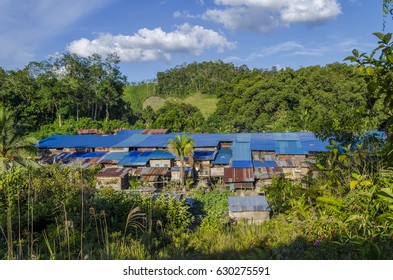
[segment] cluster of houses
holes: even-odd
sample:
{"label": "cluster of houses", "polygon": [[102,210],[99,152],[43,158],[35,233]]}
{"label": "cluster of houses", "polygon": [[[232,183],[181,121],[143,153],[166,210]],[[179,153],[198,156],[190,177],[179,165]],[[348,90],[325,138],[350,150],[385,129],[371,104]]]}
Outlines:
{"label": "cluster of houses", "polygon": [[[311,132],[286,133],[243,133],[221,134],[189,134],[195,142],[193,160],[185,168],[186,177],[194,180],[221,183],[231,190],[244,189],[251,189],[271,183],[272,177],[277,175],[296,180],[301,178],[308,173],[311,164],[315,163],[315,154],[327,151],[328,141],[321,141]],[[180,133],[171,133],[166,129],[147,129],[143,130],[123,130],[113,135],[99,135],[97,130],[80,130],[78,135],[57,135],[41,140],[38,145],[42,152],[41,164],[50,164],[58,162],[64,165],[74,165],[84,168],[101,168],[96,177],[98,187],[109,186],[115,189],[120,190],[128,188],[129,181],[143,182],[144,187],[139,190],[149,192],[171,182],[178,182],[180,178],[180,159],[170,153],[167,146],[169,141],[175,138]],[[229,216],[235,220],[244,220],[251,223],[260,223],[269,219],[271,210],[264,195],[255,196],[234,196],[228,197]],[[180,199],[183,195],[173,195]],[[383,135],[379,133],[381,140]]]}
{"label": "cluster of houses", "polygon": [[[231,190],[242,189],[250,189],[269,183],[274,175],[281,175],[291,179],[299,179],[308,172],[310,164],[315,162],[315,154],[326,151],[327,142],[319,139],[313,134],[308,132],[292,133],[243,133],[221,134],[189,134],[195,142],[193,160],[185,168],[186,178],[192,178],[201,181],[223,183]],[[116,189],[123,189],[128,187],[128,181],[131,176],[153,187],[160,187],[170,182],[178,182],[180,178],[180,160],[168,151],[167,144],[179,133],[171,133],[166,129],[146,129],[144,130],[123,130],[113,135],[98,135],[97,131],[91,130],[80,131],[79,135],[56,135],[41,140],[38,144],[44,155],[41,159],[42,163],[47,164],[58,162],[67,165],[75,165],[85,168],[101,165],[102,169],[95,177],[101,186],[109,185]]]}

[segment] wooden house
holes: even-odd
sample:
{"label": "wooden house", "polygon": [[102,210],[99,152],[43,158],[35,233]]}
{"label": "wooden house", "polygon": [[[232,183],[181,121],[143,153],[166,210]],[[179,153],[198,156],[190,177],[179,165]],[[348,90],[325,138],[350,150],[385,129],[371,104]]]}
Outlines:
{"label": "wooden house", "polygon": [[128,188],[128,182],[129,178],[128,173],[130,169],[128,168],[104,168],[97,174],[95,176],[97,182],[96,186],[98,188],[111,187],[116,190],[122,190]]}

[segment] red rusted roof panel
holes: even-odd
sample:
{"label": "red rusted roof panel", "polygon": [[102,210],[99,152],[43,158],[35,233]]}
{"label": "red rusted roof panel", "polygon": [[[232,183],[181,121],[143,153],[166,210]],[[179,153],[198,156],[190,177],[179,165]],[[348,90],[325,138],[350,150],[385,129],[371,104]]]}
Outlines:
{"label": "red rusted roof panel", "polygon": [[224,168],[224,181],[225,183],[244,182],[254,182],[254,178],[253,169],[251,168]]}

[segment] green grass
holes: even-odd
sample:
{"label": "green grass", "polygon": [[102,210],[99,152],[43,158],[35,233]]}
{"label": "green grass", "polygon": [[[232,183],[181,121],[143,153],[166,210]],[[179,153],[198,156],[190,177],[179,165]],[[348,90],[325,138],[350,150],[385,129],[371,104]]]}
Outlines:
{"label": "green grass", "polygon": [[130,103],[131,104],[131,108],[136,112],[140,112],[144,109],[143,104],[146,99],[155,94],[155,84],[149,83],[151,84],[145,83],[147,84],[143,84],[128,86],[125,87],[124,90],[123,100]]}
{"label": "green grass", "polygon": [[143,103],[143,107],[144,109],[149,106],[151,106],[155,111],[162,107],[166,100],[167,99],[161,98],[163,97],[153,96],[149,96]]}
{"label": "green grass", "polygon": [[150,105],[155,111],[162,107],[166,101],[170,101],[175,103],[178,102],[182,102],[193,105],[199,108],[203,116],[206,118],[213,114],[217,106],[218,98],[214,96],[206,95],[200,93],[196,93],[188,96],[184,99],[173,97],[169,97],[165,99],[157,96],[151,96],[146,99],[143,103],[143,109]]}
{"label": "green grass", "polygon": [[215,112],[217,106],[218,98],[214,96],[203,94],[198,92],[190,95],[183,99],[181,98],[171,96],[166,98],[163,98],[155,95],[155,84],[151,83],[142,83],[142,84],[127,86],[124,89],[123,100],[130,103],[132,109],[136,112],[142,112],[142,110],[148,106],[151,106],[155,111],[162,107],[165,102],[168,101],[176,103],[178,102],[182,102],[193,105],[199,108],[203,116],[207,118]]}
{"label": "green grass", "polygon": [[210,115],[214,113],[217,107],[218,99],[217,97],[209,95],[205,95],[200,93],[196,93],[194,94],[189,96],[183,101],[186,103],[194,105],[199,108],[202,114],[205,118],[209,117]]}

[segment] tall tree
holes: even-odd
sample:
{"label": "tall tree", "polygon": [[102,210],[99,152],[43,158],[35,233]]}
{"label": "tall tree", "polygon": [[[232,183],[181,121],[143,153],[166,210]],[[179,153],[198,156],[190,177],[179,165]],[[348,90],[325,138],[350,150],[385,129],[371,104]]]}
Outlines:
{"label": "tall tree", "polygon": [[187,135],[176,135],[175,138],[170,140],[168,144],[168,148],[170,152],[180,160],[180,185],[185,193],[185,190],[186,192],[184,181],[184,177],[185,160],[187,156],[190,162],[191,161],[193,156],[194,148],[195,143],[191,136]]}
{"label": "tall tree", "polygon": [[22,165],[24,166],[33,161],[29,160],[29,159],[35,149],[32,139],[24,138],[18,133],[14,119],[11,113],[0,103],[0,174],[10,169],[15,165]]}

